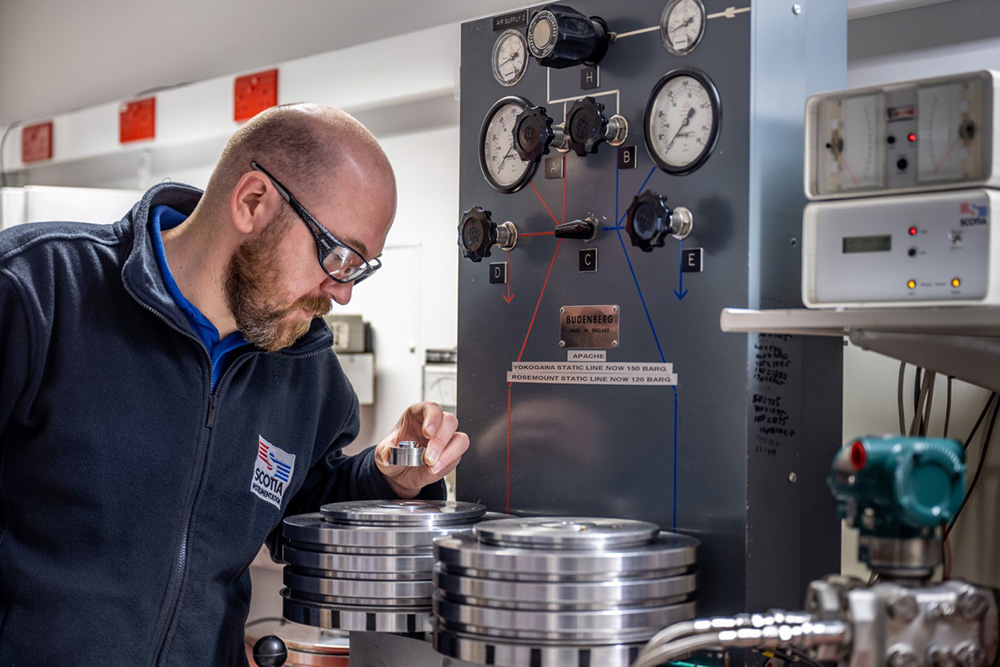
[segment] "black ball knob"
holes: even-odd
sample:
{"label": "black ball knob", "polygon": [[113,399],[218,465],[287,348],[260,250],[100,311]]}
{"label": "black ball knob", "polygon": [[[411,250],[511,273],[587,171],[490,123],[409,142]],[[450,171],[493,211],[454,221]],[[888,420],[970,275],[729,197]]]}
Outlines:
{"label": "black ball knob", "polygon": [[513,132],[515,149],[522,160],[530,162],[535,161],[548,152],[555,135],[552,128],[553,120],[547,116],[545,107],[531,106],[524,109],[515,120]]}
{"label": "black ball knob", "polygon": [[652,190],[647,190],[636,196],[627,210],[626,231],[630,238],[633,246],[638,247],[645,252],[650,252],[655,247],[663,247],[667,233],[671,233],[671,225],[672,211],[666,204],[667,198],[660,196]]}
{"label": "black ball knob", "polygon": [[598,102],[592,97],[586,97],[574,103],[567,115],[565,131],[567,139],[567,146],[581,157],[596,152],[600,143],[604,141],[609,121],[604,112],[604,105]]}
{"label": "black ball knob", "polygon": [[253,657],[256,664],[261,667],[281,667],[285,662],[287,658],[287,649],[285,643],[278,637],[274,635],[267,635],[258,640],[255,644],[253,650]]}
{"label": "black ball knob", "polygon": [[580,64],[597,65],[606,53],[610,39],[607,24],[599,17],[588,17],[576,10],[564,5],[547,5],[535,14],[529,24],[527,32],[528,47],[531,54],[543,66],[555,68],[564,68]]}

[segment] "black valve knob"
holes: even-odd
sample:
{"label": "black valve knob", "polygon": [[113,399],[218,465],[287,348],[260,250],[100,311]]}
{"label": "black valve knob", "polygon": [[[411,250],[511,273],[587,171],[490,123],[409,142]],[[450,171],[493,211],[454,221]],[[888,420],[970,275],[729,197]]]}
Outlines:
{"label": "black valve knob", "polygon": [[558,238],[566,238],[579,239],[585,241],[593,240],[596,236],[597,230],[597,224],[596,219],[590,217],[560,224],[555,227],[554,235]]}
{"label": "black valve knob", "polygon": [[580,64],[597,65],[606,53],[610,39],[608,27],[604,20],[598,17],[587,17],[578,11],[564,5],[547,5],[533,16],[527,31],[528,49],[542,66],[557,68],[564,68]]}
{"label": "black valve knob", "polygon": [[609,121],[604,112],[604,105],[598,102],[592,97],[586,97],[574,103],[567,115],[565,131],[567,138],[567,146],[574,151],[581,157],[596,152],[600,143],[605,140]]}
{"label": "black valve knob", "polygon": [[535,161],[549,151],[549,146],[555,137],[555,133],[552,127],[553,119],[546,115],[545,107],[531,106],[524,109],[516,118],[513,131],[515,149],[522,160],[529,162]]}
{"label": "black valve knob", "polygon": [[626,231],[630,238],[633,246],[637,246],[644,252],[651,252],[654,247],[662,247],[667,234],[671,232],[672,211],[666,204],[667,198],[660,196],[653,191],[647,189],[642,194],[635,196],[627,211]]}
{"label": "black valve knob", "polygon": [[486,211],[481,207],[477,206],[463,213],[459,229],[459,244],[463,249],[463,255],[475,262],[479,262],[485,257],[489,257],[491,247],[496,244],[501,250],[510,251],[515,247],[517,239],[517,231],[513,223],[508,221],[498,225],[491,220],[491,211]]}
{"label": "black valve knob", "polygon": [[285,662],[287,658],[287,649],[285,644],[282,639],[274,635],[268,635],[259,639],[255,644],[253,648],[253,657],[256,664],[260,667],[281,667]]}

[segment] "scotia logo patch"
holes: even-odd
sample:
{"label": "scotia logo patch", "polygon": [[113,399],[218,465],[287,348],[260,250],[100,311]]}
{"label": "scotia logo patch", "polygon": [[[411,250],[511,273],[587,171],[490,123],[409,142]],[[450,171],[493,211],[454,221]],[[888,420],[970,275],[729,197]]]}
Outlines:
{"label": "scotia logo patch", "polygon": [[251,484],[251,491],[260,498],[280,509],[285,491],[288,487],[294,473],[295,455],[289,453],[268,442],[263,436],[259,435],[258,448]]}

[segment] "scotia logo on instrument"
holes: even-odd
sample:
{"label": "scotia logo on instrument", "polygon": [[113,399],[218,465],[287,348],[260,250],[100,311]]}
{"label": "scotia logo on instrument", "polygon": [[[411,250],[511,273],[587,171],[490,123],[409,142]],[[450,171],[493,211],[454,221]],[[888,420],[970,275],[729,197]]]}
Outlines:
{"label": "scotia logo on instrument", "polygon": [[251,491],[260,498],[280,509],[285,492],[294,473],[295,455],[289,453],[267,441],[263,436],[259,434],[257,453],[251,483]]}

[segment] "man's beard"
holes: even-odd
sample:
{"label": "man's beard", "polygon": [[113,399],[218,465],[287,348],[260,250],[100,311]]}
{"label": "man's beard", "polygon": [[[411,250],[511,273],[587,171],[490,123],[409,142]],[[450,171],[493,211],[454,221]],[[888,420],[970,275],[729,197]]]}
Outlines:
{"label": "man's beard", "polygon": [[309,330],[312,321],[295,316],[298,310],[303,308],[317,316],[325,315],[331,308],[330,298],[313,296],[304,297],[287,306],[280,305],[280,296],[273,287],[281,283],[277,245],[290,220],[288,215],[279,215],[267,225],[258,237],[245,242],[233,254],[224,285],[227,303],[234,317],[237,326],[247,341],[269,352],[274,352],[288,347]]}

